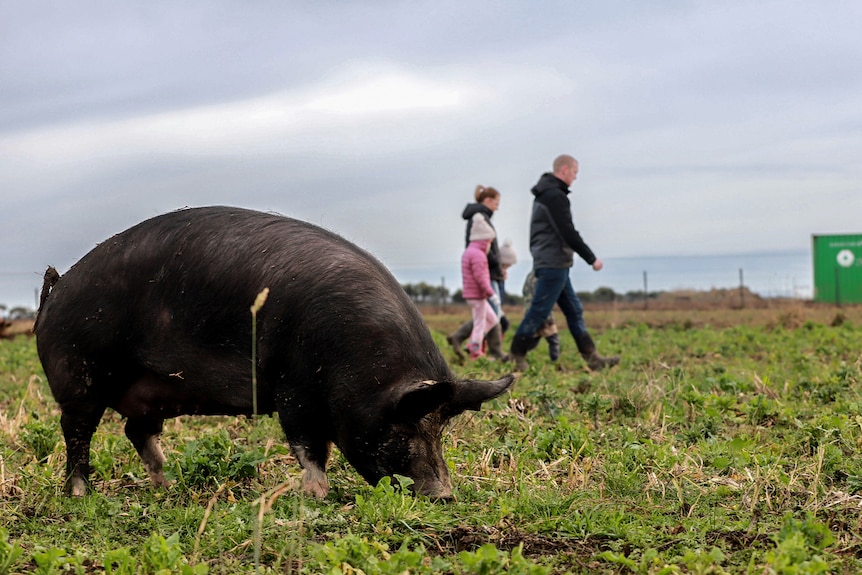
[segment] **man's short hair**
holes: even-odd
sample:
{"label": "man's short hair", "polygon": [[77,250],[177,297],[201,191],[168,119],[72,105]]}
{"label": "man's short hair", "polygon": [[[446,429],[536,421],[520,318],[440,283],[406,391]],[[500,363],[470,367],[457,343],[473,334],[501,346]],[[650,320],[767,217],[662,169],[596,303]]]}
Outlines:
{"label": "man's short hair", "polygon": [[566,154],[564,154],[559,156],[554,160],[553,165],[553,172],[556,173],[560,171],[563,167],[575,164],[577,160],[571,156]]}

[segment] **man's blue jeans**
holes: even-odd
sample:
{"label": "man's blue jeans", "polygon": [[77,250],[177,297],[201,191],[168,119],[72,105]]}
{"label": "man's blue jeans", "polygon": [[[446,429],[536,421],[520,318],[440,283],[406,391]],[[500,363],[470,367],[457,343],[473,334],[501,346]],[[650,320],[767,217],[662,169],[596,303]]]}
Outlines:
{"label": "man's blue jeans", "polygon": [[566,319],[569,328],[576,342],[587,332],[583,317],[583,307],[572,286],[569,275],[570,268],[540,268],[535,270],[536,284],[533,299],[513,339],[511,352],[518,355],[525,355],[527,350],[531,348],[536,332],[551,312],[554,305],[558,304]]}

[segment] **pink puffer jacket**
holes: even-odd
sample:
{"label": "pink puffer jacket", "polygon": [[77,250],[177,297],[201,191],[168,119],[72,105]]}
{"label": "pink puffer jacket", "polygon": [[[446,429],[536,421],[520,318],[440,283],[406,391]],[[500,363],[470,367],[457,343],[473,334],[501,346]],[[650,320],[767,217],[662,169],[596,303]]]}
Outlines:
{"label": "pink puffer jacket", "polygon": [[491,240],[471,241],[462,256],[462,286],[464,299],[485,299],[491,297],[494,293],[491,286],[489,266],[486,252],[487,246]]}

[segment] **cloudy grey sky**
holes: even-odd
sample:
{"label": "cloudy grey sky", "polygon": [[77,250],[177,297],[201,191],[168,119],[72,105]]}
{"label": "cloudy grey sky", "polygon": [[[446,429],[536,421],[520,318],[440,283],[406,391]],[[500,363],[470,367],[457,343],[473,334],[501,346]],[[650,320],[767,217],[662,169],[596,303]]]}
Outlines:
{"label": "cloudy grey sky", "polygon": [[2,242],[0,246],[0,304],[29,306],[48,263],[63,272],[100,241],[144,219],[185,206],[225,204],[275,211],[323,225],[370,250],[396,271],[456,267],[463,245],[461,212],[477,184],[494,185],[503,195],[495,220],[500,236],[512,238],[524,261],[516,278],[529,269],[527,243],[530,188],[558,153],[571,153],[581,161],[581,174],[572,191],[576,225],[603,259],[642,256],[740,253],[809,248],[811,233],[862,232],[862,4],[856,0],[594,1],[393,0],[319,1],[61,2],[0,0],[0,196],[2,200]]}

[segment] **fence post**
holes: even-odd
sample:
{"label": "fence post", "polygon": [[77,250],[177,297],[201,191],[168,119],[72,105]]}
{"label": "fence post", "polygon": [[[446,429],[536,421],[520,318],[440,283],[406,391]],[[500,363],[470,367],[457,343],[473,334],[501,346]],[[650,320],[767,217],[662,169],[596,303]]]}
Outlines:
{"label": "fence post", "polygon": [[645,270],[643,271],[644,297],[644,310],[648,309],[648,286],[647,271]]}

